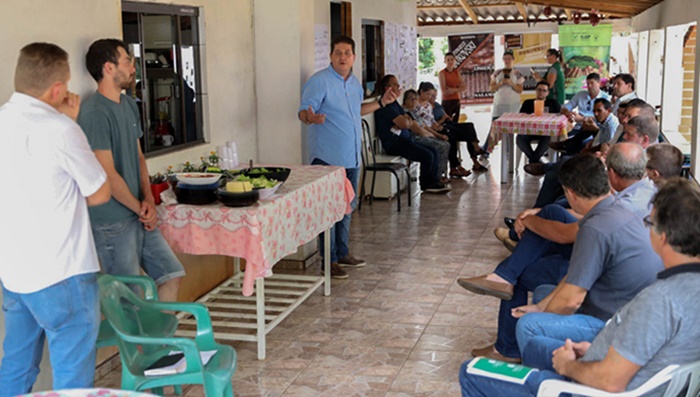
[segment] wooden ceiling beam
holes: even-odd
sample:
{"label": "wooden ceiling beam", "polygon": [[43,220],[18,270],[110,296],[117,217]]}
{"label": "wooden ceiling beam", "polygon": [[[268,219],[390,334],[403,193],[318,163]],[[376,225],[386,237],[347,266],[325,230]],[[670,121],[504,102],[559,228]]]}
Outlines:
{"label": "wooden ceiling beam", "polygon": [[571,9],[565,8],[564,11],[567,17],[567,20],[572,20],[572,13]]}
{"label": "wooden ceiling beam", "polygon": [[[583,12],[588,12],[591,8],[591,4],[589,1],[581,0],[528,0],[528,4],[535,4],[560,8],[567,8],[580,10]],[[593,3],[597,6],[595,8],[601,13],[614,16],[627,18],[635,15],[644,10],[638,7],[614,5],[609,5],[606,3],[598,1],[599,2]],[[514,2],[525,2],[525,0],[514,0]]]}
{"label": "wooden ceiling beam", "polygon": [[516,6],[518,10],[522,16],[524,20],[524,21],[528,21],[528,14],[527,7],[525,4],[521,3],[515,3]]}
{"label": "wooden ceiling beam", "polygon": [[479,23],[477,15],[473,9],[471,7],[468,1],[469,0],[459,0],[459,2],[464,9],[471,18],[474,24],[478,24]]}

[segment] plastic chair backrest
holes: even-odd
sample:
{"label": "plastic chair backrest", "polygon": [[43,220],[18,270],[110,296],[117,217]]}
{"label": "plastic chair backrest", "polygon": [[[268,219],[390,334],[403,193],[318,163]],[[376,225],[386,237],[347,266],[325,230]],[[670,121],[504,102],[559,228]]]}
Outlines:
{"label": "plastic chair backrest", "polygon": [[373,166],[376,164],[376,160],[374,148],[374,142],[371,137],[369,123],[363,119],[362,122],[362,131],[363,135],[362,140],[362,150],[361,154],[363,163],[367,165]]}
{"label": "plastic chair backrest", "polygon": [[[100,303],[102,312],[117,332],[129,336],[150,336],[145,330],[155,328],[151,325],[145,324],[145,321],[164,324],[168,322],[170,315],[158,310],[147,307],[148,303],[136,296],[132,290],[123,283],[108,275],[101,275],[98,280],[100,292]],[[148,348],[141,353],[135,344],[125,342],[120,338],[116,338],[123,359],[131,373],[139,373],[139,356],[144,353],[149,353]],[[156,337],[162,337],[159,333]]]}

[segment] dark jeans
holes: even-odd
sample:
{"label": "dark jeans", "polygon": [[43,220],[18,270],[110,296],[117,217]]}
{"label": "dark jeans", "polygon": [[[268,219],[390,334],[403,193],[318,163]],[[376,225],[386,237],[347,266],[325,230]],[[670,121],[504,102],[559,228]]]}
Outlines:
{"label": "dark jeans", "polygon": [[[528,159],[528,163],[536,163],[540,161],[541,157],[545,154],[548,149],[548,144],[552,138],[548,136],[524,135],[519,134],[516,138],[516,146],[525,154]],[[530,144],[535,141],[538,141],[536,148],[533,150]]]}
{"label": "dark jeans", "polygon": [[[499,312],[498,329],[498,337],[496,343],[496,349],[502,354],[508,357],[520,357],[515,332],[517,319],[511,315],[511,309],[527,304],[528,293],[543,284],[558,284],[567,271],[573,245],[555,243],[527,230],[511,255],[498,265],[494,273],[514,285],[513,298],[509,301],[502,300]],[[567,223],[574,222],[578,220],[560,206],[545,206],[538,215],[542,218]]]}
{"label": "dark jeans", "polygon": [[573,130],[569,135],[572,137],[562,142],[566,149],[566,154],[570,156],[580,153],[585,146],[597,133],[592,131],[586,131],[578,129],[579,130]]}
{"label": "dark jeans", "polygon": [[383,147],[388,154],[401,156],[412,161],[416,161],[420,163],[420,173],[419,182],[422,188],[427,188],[435,185],[439,183],[438,166],[437,160],[439,157],[437,152],[434,148],[417,143],[411,138],[405,138],[392,134],[388,134],[380,136]]}
{"label": "dark jeans", "polygon": [[541,208],[548,204],[552,204],[564,194],[564,192],[558,177],[560,166],[571,156],[563,156],[555,163],[549,163],[545,165],[546,173],[534,205],[534,208]]}
{"label": "dark jeans", "polygon": [[[331,249],[330,259],[332,263],[336,263],[341,259],[349,255],[349,235],[352,213],[345,215],[340,221],[336,222],[330,230],[330,251]],[[356,194],[351,204],[353,211],[356,207],[358,202],[359,191],[358,187],[360,174],[360,168],[346,168],[346,177],[351,183]],[[323,241],[325,232],[320,234],[319,243],[319,252],[323,258],[325,254]],[[311,164],[314,165],[330,165],[322,160],[315,158]]]}
{"label": "dark jeans", "polygon": [[459,142],[467,142],[467,148],[471,157],[476,157],[476,150],[472,142],[478,142],[477,135],[473,123],[457,123],[449,122],[444,125],[446,134],[449,138],[450,148],[448,156],[451,168],[459,166],[460,162],[458,156],[459,146]]}
{"label": "dark jeans", "polygon": [[443,107],[446,114],[456,123],[460,120],[459,119],[461,108],[461,102],[458,98],[453,100],[444,100],[440,103]]}

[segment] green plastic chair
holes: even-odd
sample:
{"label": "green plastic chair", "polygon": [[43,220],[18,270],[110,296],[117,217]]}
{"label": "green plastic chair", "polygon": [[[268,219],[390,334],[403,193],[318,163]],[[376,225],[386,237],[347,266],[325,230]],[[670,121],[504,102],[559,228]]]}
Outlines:
{"label": "green plastic chair", "polygon": [[[205,306],[195,303],[179,303],[148,301],[140,299],[123,283],[109,275],[101,275],[98,279],[100,290],[100,303],[102,311],[115,332],[123,368],[121,389],[137,391],[187,384],[203,384],[206,397],[233,397],[231,380],[236,368],[236,352],[232,347],[217,344],[214,339],[211,319]],[[197,332],[194,340],[186,338],[150,336],[146,331],[146,321],[164,315],[163,311],[183,311],[193,314],[196,320]],[[167,355],[172,350],[183,351],[186,361],[186,369],[183,373],[159,376],[145,376],[144,371],[157,360]],[[206,365],[202,365],[199,350],[217,350],[215,354]]]}

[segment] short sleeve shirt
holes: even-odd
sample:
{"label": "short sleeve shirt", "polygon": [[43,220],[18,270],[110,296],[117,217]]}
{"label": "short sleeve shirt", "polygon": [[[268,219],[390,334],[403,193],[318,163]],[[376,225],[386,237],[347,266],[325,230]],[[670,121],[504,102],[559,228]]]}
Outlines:
{"label": "short sleeve shirt", "polygon": [[579,228],[574,245],[567,275],[566,283],[578,286],[588,291],[583,303],[579,309],[581,313],[596,317],[604,321],[611,317],[614,312],[629,301],[644,288],[653,282],[658,272],[662,270],[662,262],[651,246],[648,232],[641,219],[610,195],[597,204],[579,223]]}
{"label": "short sleeve shirt", "polygon": [[[565,101],[565,85],[564,76],[560,62],[556,62],[548,69],[547,74],[553,73],[557,76],[553,87],[550,88],[550,92],[547,98],[555,99],[559,104],[563,105]],[[546,81],[546,75],[545,78]]]}
{"label": "short sleeve shirt", "polygon": [[657,191],[656,185],[648,178],[646,177],[634,183],[622,191],[615,194],[615,200],[620,202],[642,219],[651,213],[652,207],[651,200]]}
{"label": "short sleeve shirt", "polygon": [[[500,87],[494,94],[492,117],[499,117],[505,113],[517,113],[520,107],[521,100],[519,95],[511,86],[505,85]],[[525,79],[519,71],[514,68],[507,73],[510,80],[515,84],[523,84]],[[504,79],[506,74],[502,68],[494,73],[491,77],[498,83],[502,82]]]}
{"label": "short sleeve shirt", "polygon": [[[115,168],[124,180],[133,196],[140,200],[142,199],[138,142],[143,134],[140,124],[139,112],[136,102],[131,98],[122,94],[118,104],[97,92],[81,104],[81,109],[78,119],[78,123],[82,128],[93,150],[108,150],[112,152]],[[93,224],[106,224],[115,223],[138,217],[138,215],[120,203],[112,197],[109,202],[103,205],[90,208],[90,216]]]}
{"label": "short sleeve shirt", "polygon": [[[639,293],[636,297],[617,312],[595,338],[581,361],[600,361],[606,356],[610,347],[626,359],[641,367],[628,384],[627,390],[634,390],[668,365],[696,362],[700,356],[700,312],[697,308],[697,303],[700,299],[700,265],[696,263],[676,266],[659,273],[657,281]],[[664,387],[644,396],[663,396]]]}
{"label": "short sleeve shirt", "polygon": [[308,137],[309,161],[319,159],[329,164],[349,168],[358,168],[360,164],[360,157],[362,133],[361,120],[361,107],[364,95],[363,88],[357,79],[351,74],[346,80],[330,66],[313,75],[303,87],[301,101],[298,111],[306,110],[310,107],[317,113],[326,115],[325,123],[321,124],[313,124],[309,126]]}
{"label": "short sleeve shirt", "polygon": [[393,120],[398,116],[406,114],[403,108],[396,101],[387,105],[383,108],[381,108],[374,112],[376,133],[380,140],[384,141],[394,135],[398,135],[404,138],[409,138],[411,135],[410,131],[404,129],[402,130],[397,128],[394,124]]}
{"label": "short sleeve shirt", "polygon": [[599,130],[594,139],[592,145],[597,146],[603,143],[610,143],[619,126],[619,121],[615,115],[611,113],[602,124],[595,121],[599,128]]}
{"label": "short sleeve shirt", "polygon": [[410,111],[411,116],[423,127],[430,127],[435,123],[435,119],[433,113],[432,106],[428,103],[421,105],[419,102],[416,107]]}
{"label": "short sleeve shirt", "polygon": [[0,146],[0,156],[9,164],[22,166],[4,174],[3,182],[5,189],[0,196],[0,217],[3,223],[3,234],[0,238],[0,279],[6,289],[17,293],[32,293],[53,285],[73,276],[100,271],[89,219],[86,198],[98,191],[106,181],[106,174],[96,158],[79,126],[72,120],[44,102],[24,94],[14,93],[8,102],[0,108],[0,128],[3,132],[3,142]]}

